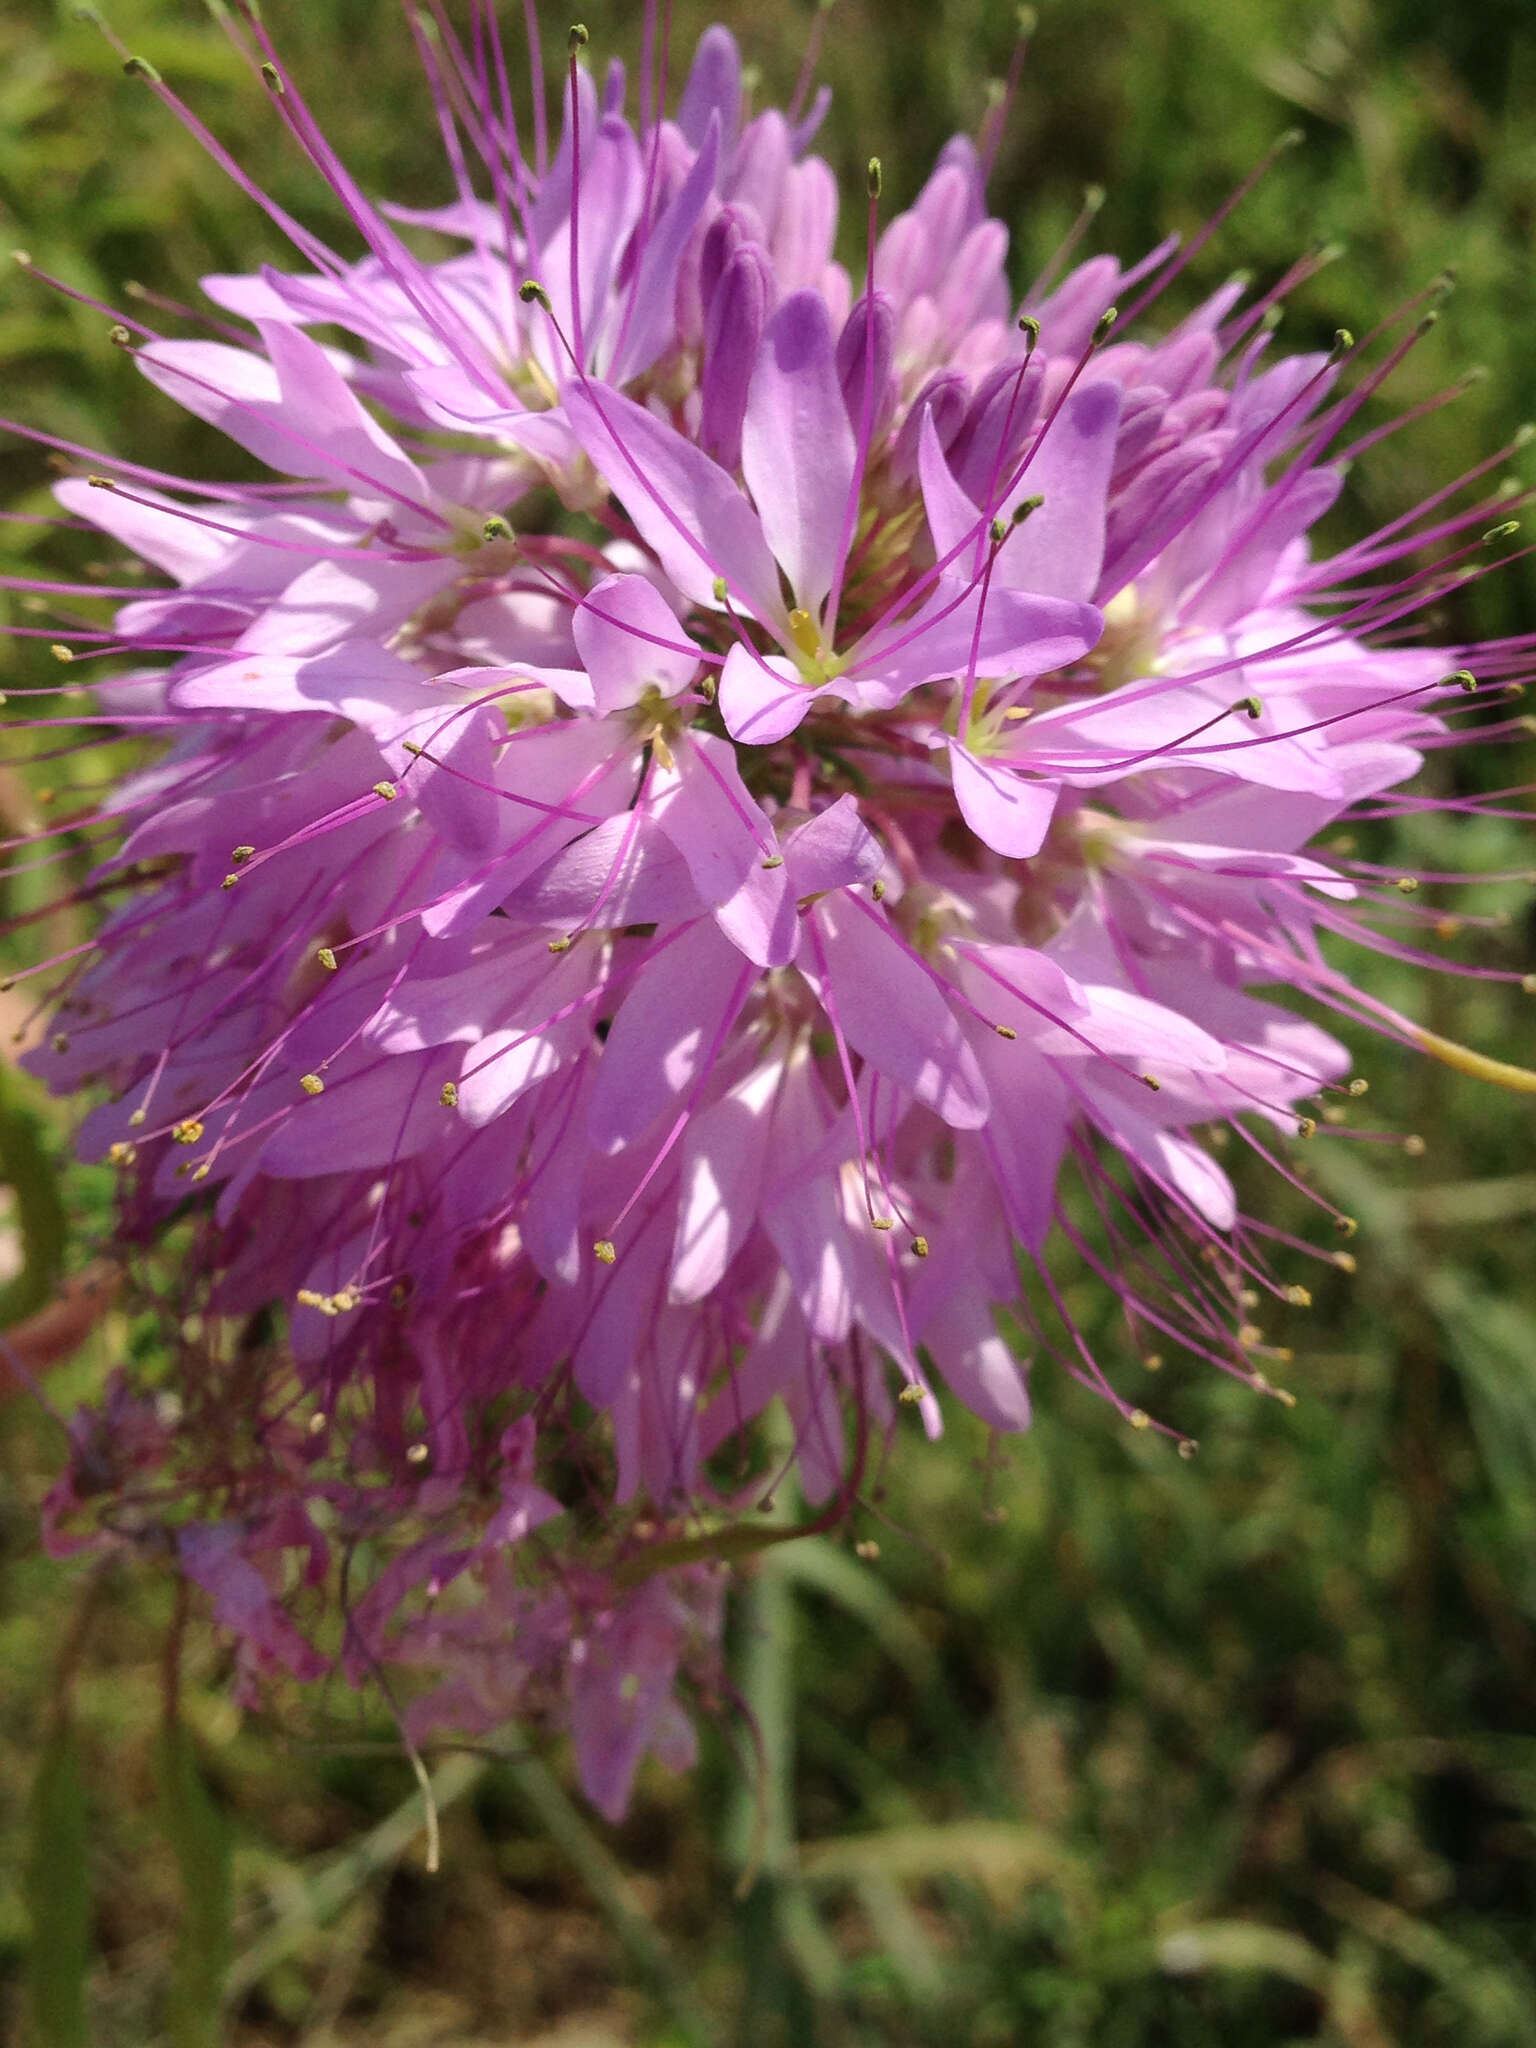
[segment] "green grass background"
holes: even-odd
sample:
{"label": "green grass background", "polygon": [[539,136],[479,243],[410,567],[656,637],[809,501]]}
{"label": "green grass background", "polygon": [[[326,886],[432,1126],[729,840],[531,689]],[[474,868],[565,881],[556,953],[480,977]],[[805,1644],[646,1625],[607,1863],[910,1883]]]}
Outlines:
{"label": "green grass background", "polygon": [[[1529,1102],[1364,1045],[1362,1126],[1424,1136],[1425,1156],[1323,1136],[1308,1157],[1321,1187],[1360,1217],[1359,1268],[1288,1319],[1294,1411],[1171,1365],[1146,1398],[1203,1447],[1186,1465],[1045,1369],[1033,1434],[996,1455],[962,1414],[932,1450],[913,1429],[888,1471],[873,1563],[831,1537],[775,1552],[740,1601],[733,1657],[765,1742],[761,1799],[722,1728],[692,1782],[645,1775],[628,1822],[609,1832],[577,1805],[560,1751],[436,1756],[445,1868],[427,1877],[411,1783],[382,1718],[337,1701],[244,1720],[226,1700],[221,1652],[192,1625],[178,1730],[160,1725],[166,1587],[122,1572],[99,1584],[34,1556],[34,1508],[59,1455],[51,1425],[22,1400],[0,1410],[0,2036],[52,2048],[364,2043],[394,2048],[1035,2043],[1047,2048],[1536,2043],[1536,1180]],[[1306,134],[1196,264],[1176,306],[1243,266],[1264,286],[1315,240],[1346,245],[1288,312],[1292,346],[1365,329],[1450,263],[1459,288],[1389,394],[1406,408],[1481,366],[1482,380],[1353,471],[1333,526],[1354,535],[1500,446],[1536,407],[1536,21],[1524,0],[1454,10],[1414,0],[1089,0],[1044,8],[993,189],[1024,280],[1057,243],[1091,182],[1108,194],[1087,244],[1132,256],[1174,227],[1191,232],[1285,126]],[[70,11],[14,0],[0,17],[0,233],[73,282],[114,300],[126,278],[188,299],[200,274],[284,257],[276,237]],[[1011,48],[1011,9],[970,0],[839,0],[821,67],[837,94],[824,144],[857,190],[866,156],[881,155],[892,205],[910,198],[946,133],[976,124]],[[15,272],[0,282],[0,405],[59,433],[175,469],[226,473],[226,452],[138,380],[104,328]],[[365,188],[419,204],[448,196],[408,36],[386,0],[270,0],[267,19]],[[287,206],[338,234],[334,205],[282,139],[263,95],[192,0],[120,0],[111,17]],[[0,1177],[16,1184],[30,1263],[0,1306],[22,1314],[95,1249],[106,1218],[101,1180],[64,1166],[65,1125],[15,1077],[0,1100]],[[1532,1059],[1531,999],[1372,965],[1371,985],[1431,1025],[1510,1059]],[[1395,841],[1405,860],[1490,871],[1533,861],[1525,827],[1421,820]],[[732,21],[768,91],[788,90],[812,13],[785,0]],[[1459,599],[1445,633],[1536,628],[1536,578],[1522,562]],[[1486,883],[1454,903],[1508,915],[1479,957],[1533,967],[1528,891]],[[61,1403],[84,1396],[133,1328],[114,1322],[52,1384]],[[634,50],[639,6],[610,0],[587,9],[595,54]],[[6,499],[41,510],[48,473],[35,451],[5,445]],[[1435,771],[1470,789],[1532,773],[1529,747]],[[0,811],[11,828],[35,801],[6,728]],[[1,526],[4,568],[53,559],[31,528]],[[1261,1210],[1308,1228],[1299,1204],[1251,1180]],[[36,908],[35,884],[11,882],[0,911]],[[1095,1325],[1094,1289],[1075,1283],[1073,1310]],[[679,4],[679,48],[703,17]]]}

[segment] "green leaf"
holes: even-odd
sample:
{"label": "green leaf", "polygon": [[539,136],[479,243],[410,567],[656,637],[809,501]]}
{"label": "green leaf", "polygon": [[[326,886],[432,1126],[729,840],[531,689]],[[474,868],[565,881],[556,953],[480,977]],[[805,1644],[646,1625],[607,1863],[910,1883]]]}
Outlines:
{"label": "green leaf", "polygon": [[63,1262],[66,1237],[66,1219],[55,1165],[44,1140],[42,1120],[25,1101],[18,1080],[0,1065],[0,1179],[13,1189],[24,1254],[23,1270],[0,1290],[0,1329],[24,1318],[49,1301]]}
{"label": "green leaf", "polygon": [[232,1912],[231,1840],[228,1820],[204,1781],[190,1735],[181,1721],[169,1721],[163,1726],[156,1760],[160,1811],[179,1872],[181,1904],[169,1993],[169,2037],[175,2048],[217,2048],[224,2037],[221,2016],[231,1952]]}
{"label": "green leaf", "polygon": [[34,1782],[30,1809],[26,1893],[32,1924],[27,1986],[31,2020],[38,2048],[89,2048],[91,2034],[85,2001],[91,1929],[86,1802],[73,1728],[62,1718],[49,1733]]}

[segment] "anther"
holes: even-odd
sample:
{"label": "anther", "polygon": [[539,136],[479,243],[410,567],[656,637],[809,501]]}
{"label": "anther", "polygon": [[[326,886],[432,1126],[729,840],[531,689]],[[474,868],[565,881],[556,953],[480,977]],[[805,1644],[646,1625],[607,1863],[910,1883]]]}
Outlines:
{"label": "anther", "polygon": [[1177,1447],[1179,1457],[1187,1462],[1194,1459],[1198,1451],[1198,1441],[1189,1437],[1179,1440]]}
{"label": "anther", "polygon": [[1412,1158],[1422,1157],[1425,1153],[1427,1148],[1425,1139],[1419,1134],[1410,1134],[1403,1140],[1403,1148],[1406,1155]]}
{"label": "anther", "polygon": [[1501,540],[1514,537],[1520,531],[1520,521],[1510,520],[1498,524],[1487,530],[1482,537],[1484,543],[1495,543]]}
{"label": "anther", "polygon": [[1283,1291],[1283,1298],[1288,1305],[1301,1308],[1308,1308],[1312,1306],[1312,1295],[1306,1287],[1299,1285],[1289,1285]]}
{"label": "anther", "polygon": [[161,78],[157,69],[145,58],[131,54],[122,64],[123,74],[131,78],[136,78],[152,85],[161,84]]}
{"label": "anther", "polygon": [[241,844],[232,849],[230,856],[231,866],[240,867],[254,857],[256,850],[254,845]]}
{"label": "anther", "polygon": [[286,88],[277,67],[269,62],[263,62],[260,66],[261,77],[268,88],[276,97],[285,97]]}
{"label": "anther", "polygon": [[[872,900],[878,903],[882,900],[886,892],[886,882],[878,877],[871,885],[871,894]],[[1533,982],[1536,982],[1536,977],[1532,977]]]}
{"label": "anther", "polygon": [[87,478],[88,487],[109,491],[114,491],[118,487],[113,479],[95,474],[90,474]]}
{"label": "anther", "polygon": [[1262,700],[1257,694],[1250,694],[1240,699],[1231,707],[1234,712],[1241,711],[1252,720],[1256,720],[1262,715],[1263,707]]}
{"label": "anther", "polygon": [[323,1434],[328,1426],[329,1418],[324,1411],[318,1411],[310,1417],[307,1426],[308,1432],[313,1438]]}
{"label": "anther", "polygon": [[1357,1236],[1359,1227],[1357,1219],[1352,1216],[1341,1214],[1334,1218],[1334,1226],[1337,1232],[1348,1240]]}
{"label": "anther", "polygon": [[1358,1269],[1358,1262],[1354,1255],[1346,1251],[1339,1250],[1332,1253],[1332,1262],[1337,1269],[1348,1275],[1354,1275]]}
{"label": "anther", "polygon": [[397,798],[398,790],[395,784],[387,780],[381,780],[372,785],[372,792],[383,800],[391,802]]}
{"label": "anther", "polygon": [[1536,974],[1526,974],[1521,977],[1520,985],[1523,993],[1536,995]]}
{"label": "anther", "polygon": [[924,1390],[921,1386],[909,1382],[901,1389],[898,1399],[905,1405],[916,1405],[924,1399]]}
{"label": "anther", "polygon": [[108,1163],[117,1167],[126,1167],[132,1164],[137,1156],[137,1149],[131,1142],[117,1141],[109,1147],[107,1155]]}
{"label": "anther", "polygon": [[1329,353],[1331,362],[1336,362],[1355,348],[1355,337],[1351,331],[1342,327],[1337,330]]}
{"label": "anther", "polygon": [[588,45],[590,39],[588,30],[584,24],[576,23],[571,25],[568,35],[568,47],[572,56]]}
{"label": "anther", "polygon": [[552,303],[546,290],[537,280],[527,279],[518,287],[518,295],[521,302],[526,305],[537,304],[547,313],[552,313]]}
{"label": "anther", "polygon": [[128,1121],[130,1127],[137,1128],[142,1127],[147,1119],[147,1112],[142,1108],[134,1110],[129,1116]]}
{"label": "anther", "polygon": [[508,521],[499,515],[491,515],[484,522],[482,528],[482,538],[488,544],[498,542],[512,542],[515,538],[514,530]]}
{"label": "anther", "polygon": [[715,602],[723,607],[728,603],[728,588],[727,579],[721,575],[714,577],[712,585],[712,592]]}
{"label": "anther", "polygon": [[457,1107],[459,1102],[459,1092],[456,1082],[449,1081],[444,1083],[440,1092],[439,1101],[441,1106],[452,1109]]}
{"label": "anther", "polygon": [[993,1027],[997,1035],[1007,1041],[1011,1042],[1016,1041],[1018,1035],[1016,1029],[1002,1024],[998,1024]]}
{"label": "anther", "polygon": [[196,1183],[204,1180],[210,1176],[210,1164],[205,1161],[194,1168],[189,1177],[192,1182]]}
{"label": "anther", "polygon": [[877,1216],[871,1218],[872,1227],[878,1232],[889,1232],[895,1228],[895,1219],[887,1216]]}
{"label": "anther", "polygon": [[882,170],[880,157],[873,156],[868,160],[866,176],[867,191],[870,199],[877,199],[881,196],[882,186]]}
{"label": "anther", "polygon": [[75,657],[73,650],[62,643],[51,643],[49,649],[49,653],[55,660],[66,664],[74,661]]}
{"label": "anther", "polygon": [[1033,316],[1021,313],[1017,323],[1019,330],[1025,337],[1025,359],[1027,363],[1039,342],[1041,331],[1040,322]]}
{"label": "anther", "polygon": [[929,1255],[930,1247],[927,1238],[921,1235],[917,1235],[911,1240],[910,1249],[914,1257],[925,1258]]}
{"label": "anther", "polygon": [[856,1555],[863,1561],[872,1562],[878,1559],[880,1555],[880,1547],[878,1542],[872,1539],[864,1539],[856,1543],[854,1547]]}
{"label": "anther", "polygon": [[240,878],[238,872],[229,872],[222,878],[221,888],[226,891],[234,887]]}
{"label": "anther", "polygon": [[418,1441],[408,1446],[405,1452],[405,1457],[408,1464],[419,1467],[427,1462],[430,1456],[430,1451],[428,1445]]}
{"label": "anther", "polygon": [[1404,876],[1396,879],[1394,886],[1398,893],[1405,895],[1410,895],[1416,893],[1420,885],[1418,879],[1412,876]]}
{"label": "anther", "polygon": [[189,1146],[198,1142],[204,1131],[204,1123],[194,1118],[189,1118],[176,1123],[171,1135],[176,1143]]}
{"label": "anther", "polygon": [[1143,1431],[1151,1427],[1151,1417],[1145,1410],[1136,1409],[1129,1412],[1127,1419],[1134,1430]]}
{"label": "anther", "polygon": [[1347,1092],[1351,1097],[1360,1098],[1369,1092],[1370,1082],[1364,1077],[1358,1076],[1351,1079],[1347,1086]]}
{"label": "anther", "polygon": [[1153,1092],[1161,1092],[1162,1083],[1159,1079],[1149,1074],[1142,1074],[1139,1078],[1148,1089]]}
{"label": "anther", "polygon": [[1157,1372],[1162,1369],[1163,1361],[1161,1354],[1151,1353],[1143,1358],[1142,1363],[1145,1369],[1150,1372]]}
{"label": "anther", "polygon": [[120,323],[116,323],[108,330],[108,339],[114,346],[124,350],[130,350],[133,346],[133,337],[129,328]]}
{"label": "anther", "polygon": [[317,1291],[309,1288],[302,1288],[296,1291],[295,1301],[300,1305],[320,1309],[327,1298]]}
{"label": "anther", "polygon": [[788,619],[791,635],[797,648],[806,655],[813,657],[820,653],[820,637],[815,621],[805,609],[797,608],[789,612]]}
{"label": "anther", "polygon": [[1006,539],[1010,530],[1009,523],[999,516],[992,519],[989,526],[989,538],[994,546],[1000,547]]}
{"label": "anther", "polygon": [[1317,1123],[1312,1117],[1298,1117],[1295,1135],[1299,1138],[1309,1139],[1316,1135]]}
{"label": "anther", "polygon": [[1111,306],[1101,315],[1094,328],[1090,346],[1094,348],[1100,347],[1107,341],[1117,322],[1119,316],[1117,307]]}
{"label": "anther", "polygon": [[613,1265],[616,1260],[616,1248],[611,1240],[599,1239],[593,1243],[593,1252],[599,1262],[608,1265]]}
{"label": "anther", "polygon": [[559,955],[570,949],[573,941],[571,936],[566,935],[554,938],[548,941],[548,951],[552,954]]}
{"label": "anther", "polygon": [[784,859],[782,855],[775,854],[762,860],[761,867],[765,870],[773,870],[784,866]]}
{"label": "anther", "polygon": [[334,950],[328,946],[323,946],[318,949],[315,957],[318,965],[327,972],[338,972],[338,962]]}
{"label": "anther", "polygon": [[1022,524],[1044,504],[1044,494],[1035,494],[1021,500],[1011,516],[1011,524],[1016,527]]}
{"label": "anther", "polygon": [[324,1082],[318,1074],[308,1073],[300,1077],[300,1085],[305,1094],[309,1096],[317,1096],[324,1092]]}

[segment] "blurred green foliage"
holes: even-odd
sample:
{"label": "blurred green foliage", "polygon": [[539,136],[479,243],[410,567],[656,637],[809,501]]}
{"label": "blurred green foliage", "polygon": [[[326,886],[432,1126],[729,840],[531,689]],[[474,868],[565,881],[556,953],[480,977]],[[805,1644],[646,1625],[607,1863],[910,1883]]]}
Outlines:
{"label": "blurred green foliage", "polygon": [[[1001,1447],[958,1412],[942,1447],[904,1442],[859,1536],[879,1558],[825,1537],[765,1553],[736,1617],[738,1678],[756,1719],[762,1770],[722,1723],[693,1783],[647,1777],[625,1828],[606,1835],[571,1799],[558,1755],[434,1758],[445,1869],[423,1874],[419,1801],[383,1716],[340,1697],[252,1720],[228,1703],[219,1649],[190,1625],[177,1718],[162,1713],[170,1591],[154,1578],[93,1580],[35,1556],[33,1509],[59,1454],[55,1422],[25,1399],[0,1414],[0,2030],[50,2048],[363,2043],[395,2048],[972,2044],[1096,2048],[1536,2043],[1536,1173],[1528,1109],[1457,1075],[1362,1048],[1362,1129],[1424,1137],[1424,1158],[1324,1131],[1308,1158],[1321,1188],[1361,1220],[1356,1278],[1335,1274],[1289,1322],[1294,1410],[1171,1363],[1146,1398],[1203,1447],[1186,1465],[1045,1370],[1032,1435]],[[1285,127],[1306,134],[1196,261],[1174,310],[1242,266],[1264,287],[1314,241],[1345,244],[1287,312],[1293,344],[1362,331],[1453,263],[1460,289],[1369,420],[1423,404],[1479,364],[1488,374],[1359,464],[1333,521],[1354,535],[1496,450],[1536,408],[1536,25],[1524,0],[1492,0],[1459,14],[1410,0],[1085,0],[1044,8],[993,185],[1026,278],[1068,230],[1088,183],[1107,188],[1087,244],[1134,256],[1173,227],[1191,234]],[[127,280],[190,301],[201,273],[283,259],[280,240],[69,8],[15,0],[0,20],[0,231],[70,283],[114,303]],[[947,132],[980,121],[1011,50],[1012,9],[975,0],[839,0],[820,67],[837,94],[824,144],[852,181],[880,153],[890,206],[907,201]],[[228,450],[139,381],[97,316],[13,274],[0,293],[6,409],[61,436],[175,469],[228,474]],[[268,19],[364,186],[419,205],[448,195],[406,28],[380,0],[270,0]],[[118,0],[111,17],[278,199],[327,234],[346,231],[218,30],[190,0]],[[0,1110],[27,1261],[5,1307],[20,1316],[91,1254],[106,1225],[101,1178],[58,1171],[65,1127],[18,1082]],[[1371,963],[1371,986],[1442,1032],[1527,1061],[1533,1035],[1517,994]],[[1399,828],[1405,860],[1487,874],[1531,862],[1530,834],[1514,821],[1423,819]],[[1445,636],[1536,625],[1536,576],[1523,561],[1458,597]],[[788,87],[813,16],[789,5],[732,22],[769,87]],[[1503,922],[1476,941],[1498,964],[1534,965],[1525,891],[1489,881],[1454,898]],[[48,1383],[65,1411],[136,1331],[116,1318]],[[80,564],[77,537],[6,525],[0,557]],[[6,500],[46,510],[45,455],[12,443]],[[634,51],[636,0],[589,9],[594,52]],[[12,766],[0,760],[0,817],[21,827],[46,793]],[[1254,1177],[1255,1203],[1285,1228],[1313,1229],[1301,1200]],[[1508,748],[1448,772],[1488,787],[1531,772]],[[46,878],[11,883],[5,913],[45,912]],[[1095,1288],[1075,1279],[1073,1312],[1096,1328]],[[675,8],[680,52],[702,15]]]}

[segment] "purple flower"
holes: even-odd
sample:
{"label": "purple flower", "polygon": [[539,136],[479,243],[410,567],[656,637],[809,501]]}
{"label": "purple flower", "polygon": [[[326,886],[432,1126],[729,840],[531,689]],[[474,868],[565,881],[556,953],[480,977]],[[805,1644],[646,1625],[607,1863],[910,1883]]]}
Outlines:
{"label": "purple flower", "polygon": [[[167,579],[126,597],[111,638],[50,627],[69,651],[119,656],[98,715],[153,744],[102,808],[104,921],[60,978],[36,1072],[93,1099],[80,1147],[121,1167],[124,1240],[151,1245],[191,1213],[177,1426],[118,1382],[108,1435],[86,1418],[49,1511],[52,1541],[166,1541],[242,1648],[245,1685],[393,1666],[421,1674],[404,1714],[413,1738],[538,1713],[569,1726],[591,1798],[617,1816],[643,1752],[688,1761],[679,1679],[713,1693],[724,1560],[757,1513],[755,1419],[776,1400],[792,1419],[800,1486],[829,1522],[854,1502],[869,1445],[908,1401],[938,1433],[936,1377],[995,1429],[1027,1427],[1031,1362],[997,1328],[999,1307],[1135,1427],[1157,1426],[1075,1327],[1046,1250],[1059,1239],[1123,1306],[1129,1357],[1172,1343],[1268,1390],[1251,1300],[1306,1295],[1201,1134],[1226,1125],[1262,1154],[1307,1133],[1349,1070],[1342,1046],[1274,996],[1299,996],[1520,1087],[1532,1082],[1427,1034],[1351,982],[1324,933],[1417,959],[1396,877],[1316,852],[1319,832],[1398,787],[1526,662],[1523,642],[1483,651],[1396,644],[1436,584],[1398,571],[1404,523],[1323,563],[1307,536],[1337,494],[1348,349],[1269,363],[1270,331],[1229,287],[1164,335],[1109,308],[1139,283],[1142,315],[1178,266],[1171,244],[1130,272],[1095,257],[1013,315],[976,151],[957,139],[910,211],[884,227],[859,286],[832,260],[837,192],[798,115],[748,111],[734,43],[706,34],[674,120],[645,79],[638,125],[572,54],[558,149],[519,135],[480,54],[445,44],[465,159],[446,209],[379,210],[355,190],[285,72],[276,103],[345,206],[369,253],[349,263],[282,216],[304,269],[207,281],[246,342],[168,341],[135,328],[144,374],[276,472],[272,484],[203,487],[94,457],[58,496]],[[1494,499],[1434,517],[1432,541],[1486,527]],[[466,245],[445,259],[414,252],[423,225]],[[1052,1320],[1020,1288],[1020,1253],[1039,1273]],[[253,61],[280,64],[258,24],[245,26]]]}

